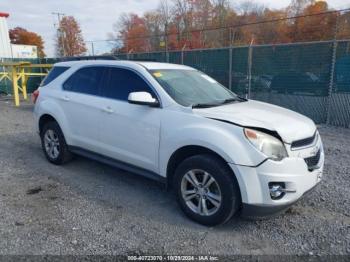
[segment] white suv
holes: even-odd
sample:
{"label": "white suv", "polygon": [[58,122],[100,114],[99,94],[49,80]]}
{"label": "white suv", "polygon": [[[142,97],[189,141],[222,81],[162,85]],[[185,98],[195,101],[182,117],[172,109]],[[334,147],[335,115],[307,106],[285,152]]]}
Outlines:
{"label": "white suv", "polygon": [[316,185],[321,179],[324,162],[324,152],[320,136],[313,121],[306,117],[286,109],[265,103],[240,98],[207,75],[195,69],[186,66],[162,63],[119,61],[77,61],[57,63],[33,96],[36,103],[34,113],[44,152],[48,160],[55,164],[62,164],[69,160],[74,153],[161,181],[174,188],[181,208],[193,220],[206,225],[213,225],[225,222],[236,213],[251,217],[271,215],[284,210]]}

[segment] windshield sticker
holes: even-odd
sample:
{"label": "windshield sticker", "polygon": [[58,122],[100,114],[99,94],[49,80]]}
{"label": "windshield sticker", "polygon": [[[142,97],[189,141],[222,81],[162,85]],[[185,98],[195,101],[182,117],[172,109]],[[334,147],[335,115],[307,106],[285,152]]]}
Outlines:
{"label": "windshield sticker", "polygon": [[154,75],[154,76],[158,78],[162,77],[162,74],[160,72],[156,72],[152,74]]}
{"label": "windshield sticker", "polygon": [[201,74],[202,77],[211,83],[217,83],[217,81],[208,76],[204,74]]}

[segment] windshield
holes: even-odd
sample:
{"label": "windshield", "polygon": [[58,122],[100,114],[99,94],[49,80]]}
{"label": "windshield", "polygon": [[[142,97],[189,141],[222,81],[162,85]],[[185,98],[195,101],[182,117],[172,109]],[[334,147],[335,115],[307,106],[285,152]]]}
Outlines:
{"label": "windshield", "polygon": [[185,70],[171,69],[169,70],[152,70],[150,71],[153,76],[169,95],[178,103],[184,106],[203,107],[217,106],[225,103],[240,100],[237,96],[219,83],[207,75],[199,71],[193,70]]}

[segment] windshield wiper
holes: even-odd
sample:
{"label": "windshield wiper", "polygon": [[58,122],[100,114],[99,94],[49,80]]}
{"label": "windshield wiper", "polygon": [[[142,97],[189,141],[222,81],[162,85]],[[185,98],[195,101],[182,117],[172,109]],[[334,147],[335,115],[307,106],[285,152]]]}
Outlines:
{"label": "windshield wiper", "polygon": [[230,103],[235,102],[240,102],[245,101],[247,100],[238,96],[235,97],[229,98],[222,101],[221,104],[223,104],[221,105]]}
{"label": "windshield wiper", "polygon": [[206,108],[213,107],[221,105],[221,103],[196,103],[191,105],[193,109],[194,108]]}
{"label": "windshield wiper", "polygon": [[223,100],[222,104],[227,104],[228,103],[240,101],[241,100],[237,97],[233,97],[231,98],[230,98]]}
{"label": "windshield wiper", "polygon": [[237,96],[236,97],[232,97],[224,100],[222,100],[217,103],[198,103],[192,104],[192,108],[205,108],[214,107],[230,103],[234,102],[238,102],[247,101],[247,100],[241,97]]}

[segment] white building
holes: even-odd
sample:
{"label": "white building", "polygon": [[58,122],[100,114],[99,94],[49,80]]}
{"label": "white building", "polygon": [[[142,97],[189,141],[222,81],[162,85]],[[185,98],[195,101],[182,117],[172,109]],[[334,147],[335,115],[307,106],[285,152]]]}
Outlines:
{"label": "white building", "polygon": [[0,12],[0,58],[10,58],[12,57],[11,46],[9,35],[9,32],[6,19],[9,15],[10,14]]}
{"label": "white building", "polygon": [[38,58],[38,55],[37,46],[31,45],[25,45],[11,44],[12,53],[12,57],[15,58],[32,58],[30,59]]}

